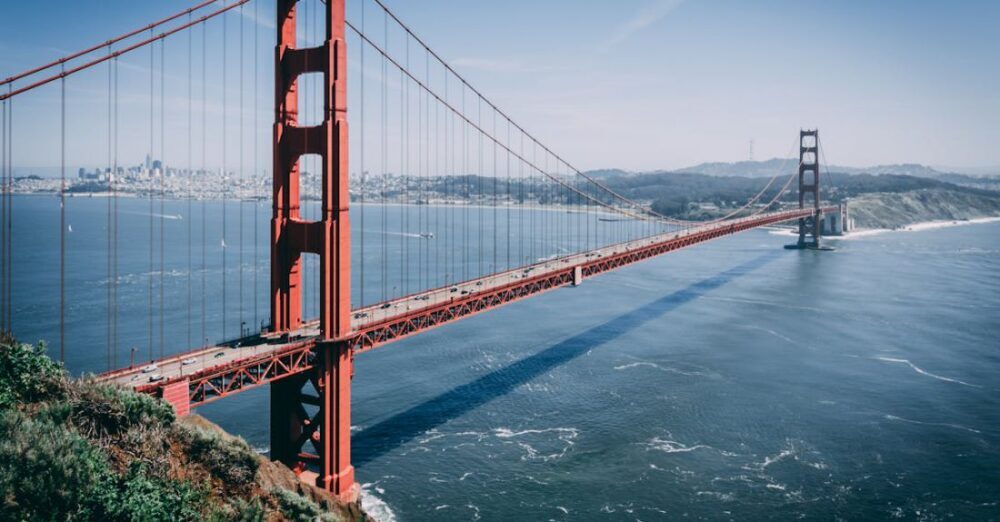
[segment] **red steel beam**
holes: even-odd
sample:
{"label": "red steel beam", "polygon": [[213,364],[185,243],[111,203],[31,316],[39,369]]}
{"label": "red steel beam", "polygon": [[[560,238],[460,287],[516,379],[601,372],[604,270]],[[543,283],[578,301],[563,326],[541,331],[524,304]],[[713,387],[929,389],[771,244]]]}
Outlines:
{"label": "red steel beam", "polygon": [[[460,319],[556,288],[574,283],[573,271],[579,266],[584,277],[592,276],[699,243],[758,227],[795,219],[814,213],[811,209],[766,214],[754,219],[723,224],[685,235],[678,235],[671,239],[614,255],[595,259],[515,282],[477,294],[456,298],[449,302],[400,315],[379,323],[360,329],[351,336],[340,341],[349,343],[355,353],[363,352],[440,325]],[[825,210],[835,210],[834,206]]]}

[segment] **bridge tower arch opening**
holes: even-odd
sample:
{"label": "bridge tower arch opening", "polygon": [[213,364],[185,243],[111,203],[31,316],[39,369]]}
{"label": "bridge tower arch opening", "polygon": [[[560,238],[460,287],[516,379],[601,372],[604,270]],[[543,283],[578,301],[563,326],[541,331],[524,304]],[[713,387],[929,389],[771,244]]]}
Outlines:
{"label": "bridge tower arch opening", "polygon": [[[354,368],[350,346],[342,340],[350,334],[350,241],[348,171],[347,74],[345,0],[325,0],[325,41],[317,47],[298,48],[296,34],[298,0],[278,0],[275,60],[275,120],[273,128],[273,198],[271,234],[271,335],[291,336],[302,327],[302,258],[305,253],[319,255],[320,338],[315,350],[314,371],[273,382],[271,392],[271,455],[307,477],[315,473],[317,485],[343,497],[358,494],[350,458],[350,383]],[[299,159],[310,154],[321,157],[321,219],[307,222],[300,214]],[[315,126],[299,126],[300,76],[312,73],[323,74],[323,120]]]}

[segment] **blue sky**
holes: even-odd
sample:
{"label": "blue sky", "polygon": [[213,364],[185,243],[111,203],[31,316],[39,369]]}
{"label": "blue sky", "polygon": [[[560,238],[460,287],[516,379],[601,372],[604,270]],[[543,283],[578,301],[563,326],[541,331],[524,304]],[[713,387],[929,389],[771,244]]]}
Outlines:
{"label": "blue sky", "polygon": [[[820,127],[828,161],[848,165],[912,162],[951,167],[1000,166],[1000,2],[988,1],[750,1],[718,0],[545,1],[389,0],[388,5],[458,70],[544,142],[582,168],[619,167],[629,169],[676,168],[704,161],[746,160],[752,138],[757,159],[789,155],[799,127]],[[41,0],[30,2],[4,2],[0,9],[0,76],[14,72],[183,8],[193,2],[99,0],[74,2]],[[266,22],[260,26],[264,60],[270,56],[273,34]],[[148,54],[130,58],[138,65],[148,62]],[[79,144],[79,156],[87,156],[85,144]],[[262,106],[267,108],[269,94],[262,94]],[[271,0],[259,7],[270,13]]]}

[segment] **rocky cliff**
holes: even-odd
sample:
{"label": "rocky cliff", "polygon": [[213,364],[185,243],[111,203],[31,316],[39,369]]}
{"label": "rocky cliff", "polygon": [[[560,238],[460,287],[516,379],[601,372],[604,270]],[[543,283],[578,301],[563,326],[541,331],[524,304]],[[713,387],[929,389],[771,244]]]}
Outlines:
{"label": "rocky cliff", "polygon": [[875,193],[863,194],[849,200],[850,213],[857,229],[893,229],[920,222],[947,220],[963,220],[1000,216],[1000,194],[983,191],[964,191],[935,188],[895,193]]}

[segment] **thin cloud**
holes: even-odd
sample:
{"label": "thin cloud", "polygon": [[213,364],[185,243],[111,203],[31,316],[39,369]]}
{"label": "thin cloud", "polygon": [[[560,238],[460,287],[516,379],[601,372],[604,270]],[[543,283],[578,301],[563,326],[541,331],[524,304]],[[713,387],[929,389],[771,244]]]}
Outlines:
{"label": "thin cloud", "polygon": [[522,70],[522,65],[518,62],[510,60],[498,60],[483,58],[476,58],[469,57],[465,58],[458,58],[451,61],[451,65],[456,68],[471,69],[492,72],[510,72]]}
{"label": "thin cloud", "polygon": [[610,38],[604,42],[603,48],[606,50],[619,44],[628,39],[637,33],[652,25],[670,14],[684,0],[656,0],[643,6],[629,20],[617,27]]}
{"label": "thin cloud", "polygon": [[465,57],[461,57],[449,62],[449,64],[457,69],[475,70],[493,73],[535,73],[562,72],[575,70],[576,68],[570,65],[531,65],[515,60],[500,60],[487,58]]}

